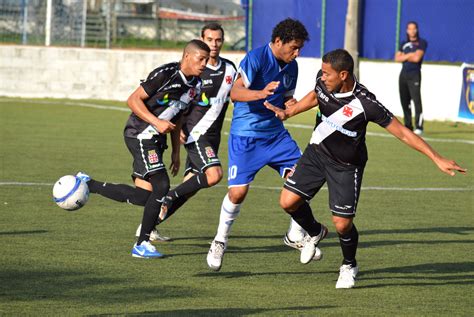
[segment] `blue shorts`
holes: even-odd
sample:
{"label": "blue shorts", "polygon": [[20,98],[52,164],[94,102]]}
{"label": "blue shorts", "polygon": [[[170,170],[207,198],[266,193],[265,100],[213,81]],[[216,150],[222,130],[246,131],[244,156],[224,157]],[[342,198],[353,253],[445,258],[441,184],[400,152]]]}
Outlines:
{"label": "blue shorts", "polygon": [[282,177],[285,177],[286,173],[291,170],[301,156],[301,152],[297,144],[291,137],[286,129],[278,134],[267,137],[249,137],[230,134],[228,144],[229,165],[228,172],[228,183],[229,187],[246,185],[252,182],[260,169],[267,165],[279,172]]}

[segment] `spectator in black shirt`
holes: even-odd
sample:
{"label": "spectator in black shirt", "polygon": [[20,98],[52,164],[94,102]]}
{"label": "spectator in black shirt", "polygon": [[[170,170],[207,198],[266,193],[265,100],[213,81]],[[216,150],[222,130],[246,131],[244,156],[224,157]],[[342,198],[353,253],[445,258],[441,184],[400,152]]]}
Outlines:
{"label": "spectator in black shirt", "polygon": [[410,104],[411,100],[413,100],[415,108],[415,128],[414,133],[420,136],[423,132],[423,119],[421,95],[420,91],[421,85],[421,66],[427,46],[427,42],[423,39],[419,37],[419,32],[417,22],[410,21],[407,25],[406,33],[407,37],[406,41],[402,42],[395,56],[395,62],[402,62],[403,64],[399,79],[399,85],[400,99],[404,114],[404,123],[407,128],[413,130],[411,109]]}

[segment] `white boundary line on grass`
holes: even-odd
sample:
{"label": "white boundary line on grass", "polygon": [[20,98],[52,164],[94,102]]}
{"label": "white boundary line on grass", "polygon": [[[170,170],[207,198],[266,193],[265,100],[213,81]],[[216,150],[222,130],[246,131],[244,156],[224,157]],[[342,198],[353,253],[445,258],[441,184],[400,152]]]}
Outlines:
{"label": "white boundary line on grass", "polygon": [[[363,190],[368,190],[391,191],[464,191],[473,191],[473,188],[428,188],[430,187],[422,188],[413,188],[391,187],[386,187],[371,186],[367,187],[362,187]],[[40,182],[36,183],[32,182],[0,182],[0,186],[53,186],[53,183],[44,183]],[[283,188],[283,184],[281,187],[272,187],[257,185],[250,185],[251,188],[269,190],[280,190]],[[225,185],[216,185],[216,187],[228,187]],[[177,184],[172,184],[171,187],[177,186]],[[327,187],[323,187],[322,190],[327,190]]]}
{"label": "white boundary line on grass", "polygon": [[[77,101],[66,101],[62,102],[56,101],[44,101],[40,100],[20,99],[0,99],[0,103],[15,102],[44,104],[55,105],[63,105],[83,107],[105,110],[112,110],[126,112],[130,112],[129,108],[114,106],[109,106],[94,104],[86,103]],[[456,139],[437,138],[423,137],[424,140],[431,142],[456,143],[460,143],[474,145],[474,140]],[[311,125],[299,124],[285,123],[285,127],[290,127],[313,130],[315,126]],[[393,136],[387,133],[367,132],[366,134],[369,136],[381,137],[388,138],[392,138]],[[226,121],[231,121],[231,118],[225,118]]]}

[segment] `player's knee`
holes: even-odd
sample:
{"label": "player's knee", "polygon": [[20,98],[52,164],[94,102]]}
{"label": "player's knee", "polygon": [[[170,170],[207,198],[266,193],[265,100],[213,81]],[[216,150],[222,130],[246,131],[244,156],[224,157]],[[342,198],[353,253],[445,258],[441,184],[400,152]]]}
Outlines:
{"label": "player's knee", "polygon": [[293,212],[297,210],[300,204],[300,200],[295,199],[294,195],[289,195],[285,189],[281,192],[280,199],[280,205],[286,212],[291,214]]}
{"label": "player's knee", "polygon": [[228,196],[230,201],[234,204],[241,204],[244,200],[246,196],[248,189],[248,187],[231,187],[228,192]]}
{"label": "player's knee", "polygon": [[351,230],[352,226],[352,218],[347,218],[337,217],[333,216],[333,223],[335,227],[337,233],[343,235],[347,233]]}
{"label": "player's knee", "polygon": [[153,194],[157,196],[161,196],[161,197],[167,194],[170,188],[170,181],[167,173],[164,169],[159,171],[155,174],[150,177],[150,182],[152,185],[153,190]]}
{"label": "player's knee", "polygon": [[219,183],[223,176],[222,168],[219,166],[215,167],[208,168],[205,172],[206,176],[209,187],[211,187]]}

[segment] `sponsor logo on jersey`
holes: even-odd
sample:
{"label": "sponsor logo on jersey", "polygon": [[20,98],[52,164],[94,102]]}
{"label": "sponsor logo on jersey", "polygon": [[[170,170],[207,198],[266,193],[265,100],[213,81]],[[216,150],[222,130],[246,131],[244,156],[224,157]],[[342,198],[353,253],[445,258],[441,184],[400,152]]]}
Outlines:
{"label": "sponsor logo on jersey", "polygon": [[148,153],[148,160],[150,164],[155,164],[159,162],[158,154],[157,154],[155,150],[149,150]]}
{"label": "sponsor logo on jersey", "polygon": [[176,83],[169,86],[166,86],[163,90],[165,91],[170,90],[174,88],[181,88],[181,84],[180,83]]}
{"label": "sponsor logo on jersey", "polygon": [[205,147],[206,156],[209,158],[213,158],[216,157],[216,156],[212,148],[213,147]]}
{"label": "sponsor logo on jersey", "polygon": [[204,86],[208,86],[209,84],[209,86],[213,85],[213,80],[211,79],[204,79],[203,81],[202,79],[203,85]]}
{"label": "sponsor logo on jersey", "polygon": [[357,132],[355,131],[351,131],[344,128],[338,124],[332,121],[327,117],[323,115],[322,114],[321,120],[322,118],[322,122],[324,122],[330,127],[340,132],[341,133],[350,137],[355,137],[357,136]]}
{"label": "sponsor logo on jersey", "polygon": [[157,103],[160,105],[166,105],[169,101],[169,94],[165,94],[162,100],[157,100]]}
{"label": "sponsor logo on jersey", "polygon": [[229,86],[232,82],[232,76],[229,75],[225,77],[225,81]]}
{"label": "sponsor logo on jersey", "polygon": [[198,105],[203,106],[208,106],[209,104],[209,100],[206,95],[204,91],[201,96],[201,101],[198,102]]}
{"label": "sponsor logo on jersey", "polygon": [[345,107],[344,105],[343,111],[342,111],[345,116],[350,117],[353,115],[353,110],[350,106],[346,105]]}
{"label": "sponsor logo on jersey", "polygon": [[223,73],[223,71],[219,71],[216,73],[211,73],[210,75],[211,77],[218,76],[222,75]]}
{"label": "sponsor logo on jersey", "polygon": [[317,87],[318,93],[318,97],[320,98],[326,102],[330,101],[329,100],[329,97],[325,95],[322,91],[320,87]]}

